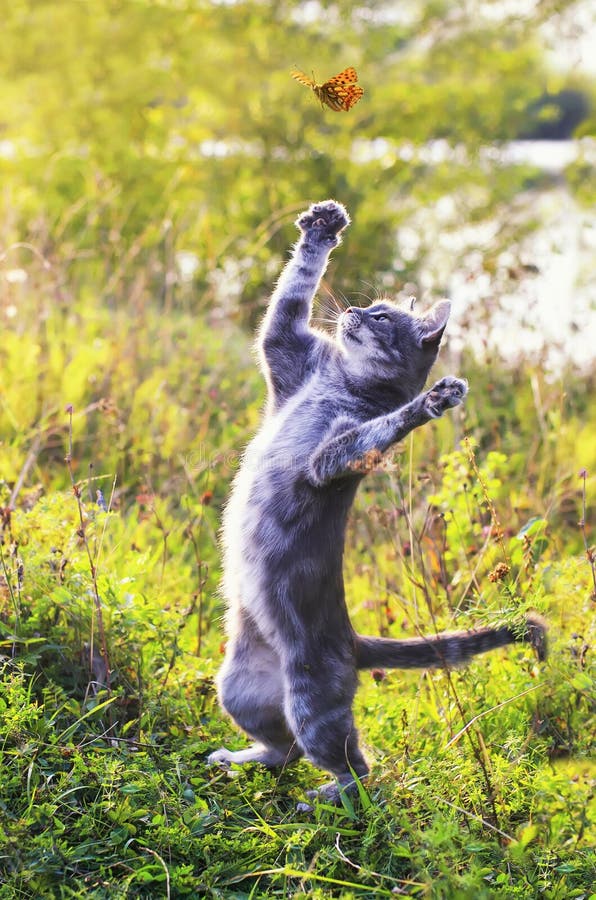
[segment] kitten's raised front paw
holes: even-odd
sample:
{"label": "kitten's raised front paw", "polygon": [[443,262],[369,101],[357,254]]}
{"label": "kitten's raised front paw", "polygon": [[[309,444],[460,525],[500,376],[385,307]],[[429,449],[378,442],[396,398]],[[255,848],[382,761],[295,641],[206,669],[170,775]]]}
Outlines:
{"label": "kitten's raised front paw", "polygon": [[428,415],[433,418],[438,418],[449,408],[454,407],[462,403],[468,391],[468,385],[466,381],[452,376],[446,376],[440,380],[423,396],[424,408]]}
{"label": "kitten's raised front paw", "polygon": [[350,224],[350,218],[343,205],[333,200],[327,200],[313,205],[296,219],[296,224],[308,239],[335,245],[339,242],[338,234]]}

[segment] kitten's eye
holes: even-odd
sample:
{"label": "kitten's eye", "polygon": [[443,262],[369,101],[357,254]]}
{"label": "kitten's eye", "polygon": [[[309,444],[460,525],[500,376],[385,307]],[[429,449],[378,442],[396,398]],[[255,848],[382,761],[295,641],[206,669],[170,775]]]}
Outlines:
{"label": "kitten's eye", "polygon": [[371,316],[377,321],[386,321],[389,319],[388,315],[384,314],[385,313],[381,313]]}

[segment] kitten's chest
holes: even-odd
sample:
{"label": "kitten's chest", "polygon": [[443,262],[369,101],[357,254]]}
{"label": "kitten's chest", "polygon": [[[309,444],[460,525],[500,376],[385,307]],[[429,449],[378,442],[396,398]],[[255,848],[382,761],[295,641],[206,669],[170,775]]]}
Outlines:
{"label": "kitten's chest", "polygon": [[258,606],[260,597],[265,596],[271,559],[284,557],[293,544],[293,532],[286,519],[294,513],[294,485],[308,452],[295,422],[307,393],[302,395],[287,403],[279,413],[269,416],[246,449],[241,467],[235,479],[224,515],[222,536],[225,560],[224,573],[224,590],[230,602],[250,602],[251,608]]}
{"label": "kitten's chest", "polygon": [[289,400],[277,411],[266,418],[255,436],[246,449],[242,469],[251,472],[263,471],[263,465],[267,464],[270,469],[279,467],[288,469],[288,478],[296,473],[296,466],[303,462],[316,446],[320,438],[322,412],[316,396],[316,382],[313,376],[296,395]]}
{"label": "kitten's chest", "polygon": [[312,421],[315,414],[311,400],[311,389],[309,383],[277,412],[267,417],[245,451],[241,467],[235,479],[226,514],[226,524],[231,527],[231,515],[245,532],[252,532],[251,524],[255,519],[271,512],[271,507],[287,501],[281,497],[301,475],[305,470],[311,453],[317,442],[315,427]]}

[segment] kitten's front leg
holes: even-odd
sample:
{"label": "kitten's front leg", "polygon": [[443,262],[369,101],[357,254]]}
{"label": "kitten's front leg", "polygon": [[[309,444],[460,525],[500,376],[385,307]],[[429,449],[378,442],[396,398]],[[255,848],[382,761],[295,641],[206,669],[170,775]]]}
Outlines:
{"label": "kitten's front leg", "polygon": [[413,430],[434,418],[440,417],[446,410],[463,402],[468,390],[467,382],[452,376],[447,376],[435,384],[430,390],[422,393],[412,401],[393,413],[370,420],[336,435],[319,446],[311,458],[309,465],[310,480],[317,486],[322,486],[339,477],[365,470],[363,465],[370,454],[383,454],[392,445],[402,440]]}
{"label": "kitten's front leg", "polygon": [[330,199],[313,205],[297,219],[296,224],[301,232],[301,236],[272,296],[261,330],[259,342],[264,372],[269,386],[270,402],[277,409],[300,388],[318,347],[324,343],[321,335],[309,327],[313,299],[326,266],[330,252],[340,243],[340,233],[350,222],[344,206]]}
{"label": "kitten's front leg", "polygon": [[306,328],[311,315],[311,304],[320,280],[325,270],[330,252],[341,242],[340,234],[351,222],[343,205],[332,200],[314,204],[295,221],[302,235],[295,247],[293,255],[284,270],[272,298],[263,326],[261,337],[263,344],[287,330]]}

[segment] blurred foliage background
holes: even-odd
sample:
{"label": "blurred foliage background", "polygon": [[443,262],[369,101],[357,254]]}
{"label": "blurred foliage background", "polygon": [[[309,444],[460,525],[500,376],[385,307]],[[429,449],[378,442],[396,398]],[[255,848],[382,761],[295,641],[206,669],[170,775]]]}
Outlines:
{"label": "blurred foliage background", "polygon": [[[427,897],[588,897],[593,889],[594,679],[591,673],[596,565],[590,520],[596,465],[594,370],[596,279],[596,123],[595,10],[588,0],[402,0],[398,3],[165,0],[0,0],[0,776],[0,899],[17,897],[371,897],[404,893]],[[346,578],[350,612],[360,630],[397,636],[515,620],[529,607],[543,612],[550,624],[551,660],[539,668],[527,646],[492,654],[460,672],[364,674],[357,702],[374,774],[363,808],[319,809],[313,820],[297,820],[295,804],[318,776],[306,763],[280,775],[253,766],[233,779],[205,768],[205,754],[221,743],[241,747],[245,740],[217,711],[212,680],[222,656],[219,527],[221,509],[243,447],[257,426],[265,390],[252,351],[254,329],[295,236],[293,220],[311,202],[331,196],[345,203],[354,220],[327,271],[314,319],[328,328],[338,303],[417,296],[421,308],[448,294],[454,311],[435,374],[463,374],[472,386],[464,408],[416,433],[359,491],[347,541]],[[314,96],[289,77],[294,66],[325,80],[348,65],[356,66],[365,96],[348,114],[321,109]]]}
{"label": "blurred foliage background", "polygon": [[[334,195],[346,204],[355,219],[333,285],[339,290],[361,290],[364,279],[394,293],[416,279],[429,251],[422,224],[414,247],[404,258],[397,241],[398,230],[422,207],[433,209],[439,202],[441,230],[445,233],[496,219],[499,225],[482,267],[494,277],[500,250],[512,247],[533,216],[515,216],[516,201],[562,178],[576,202],[590,206],[596,198],[593,143],[585,139],[567,170],[554,174],[528,162],[513,162],[498,150],[515,139],[578,139],[596,133],[594,72],[583,68],[577,50],[584,29],[590,27],[590,4],[559,0],[443,2],[226,2],[37,0],[2,3],[3,43],[0,73],[3,100],[0,120],[1,246],[29,240],[52,266],[66,303],[83,285],[104,284],[103,302],[118,304],[143,292],[148,301],[238,316],[243,323],[253,323],[293,233],[287,223],[311,200]],[[324,80],[348,64],[357,67],[366,97],[347,115],[320,109],[312,95],[289,79],[289,70],[296,65]],[[438,292],[448,289],[448,270],[425,286]],[[454,269],[465,257],[463,247],[450,253]],[[28,257],[11,252],[11,264]]]}

